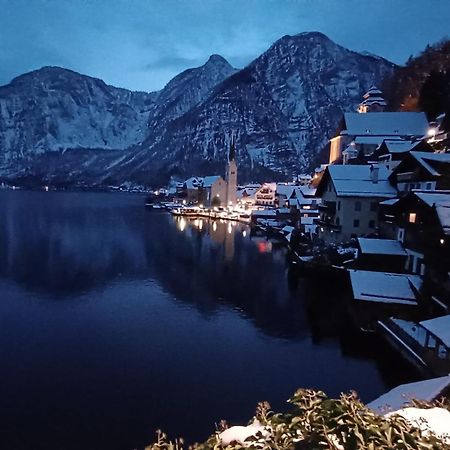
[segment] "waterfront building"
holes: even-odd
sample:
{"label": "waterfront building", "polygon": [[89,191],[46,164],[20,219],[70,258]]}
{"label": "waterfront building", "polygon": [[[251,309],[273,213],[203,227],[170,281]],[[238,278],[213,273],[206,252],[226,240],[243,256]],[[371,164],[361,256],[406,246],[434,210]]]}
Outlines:
{"label": "waterfront building", "polygon": [[383,202],[380,206],[380,228],[383,235],[400,241],[406,250],[408,255],[406,269],[409,273],[415,273],[424,276],[427,299],[434,304],[441,310],[448,311],[450,306],[450,191],[414,191],[392,202]]}
{"label": "waterfront building", "polygon": [[447,315],[418,322],[396,318],[391,318],[379,323],[381,333],[393,347],[400,351],[402,355],[426,373],[438,376],[446,375],[450,373],[450,315]]}
{"label": "waterfront building", "polygon": [[204,205],[206,207],[222,206],[226,204],[227,198],[227,184],[223,178],[218,175],[213,176],[207,176],[203,178],[201,186],[200,185],[199,203]]}
{"label": "waterfront building", "polygon": [[316,195],[322,199],[319,207],[320,217],[317,222],[320,232],[320,237],[327,242],[344,242],[351,238],[374,233],[378,226],[378,203],[384,200],[396,198],[397,190],[388,181],[389,171],[384,167],[379,167],[364,165],[329,165],[325,171],[317,188]]}
{"label": "waterfront building", "polygon": [[406,268],[408,255],[401,242],[395,239],[363,238],[357,238],[358,246],[357,268],[364,270],[378,271],[398,273],[404,273]]}
{"label": "waterfront building", "polygon": [[255,204],[259,206],[275,206],[277,183],[263,183],[260,188],[256,191],[255,196]]}

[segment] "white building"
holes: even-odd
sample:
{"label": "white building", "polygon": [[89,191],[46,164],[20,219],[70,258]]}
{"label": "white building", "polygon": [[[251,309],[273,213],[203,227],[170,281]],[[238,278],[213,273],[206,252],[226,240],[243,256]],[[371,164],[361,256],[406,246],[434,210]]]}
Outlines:
{"label": "white building", "polygon": [[388,181],[389,172],[386,168],[366,165],[329,165],[326,170],[318,185],[316,195],[321,198],[322,202],[319,206],[320,218],[317,223],[320,227],[320,236],[326,241],[344,242],[351,238],[373,233],[378,226],[378,205],[380,201],[396,197],[397,191]]}

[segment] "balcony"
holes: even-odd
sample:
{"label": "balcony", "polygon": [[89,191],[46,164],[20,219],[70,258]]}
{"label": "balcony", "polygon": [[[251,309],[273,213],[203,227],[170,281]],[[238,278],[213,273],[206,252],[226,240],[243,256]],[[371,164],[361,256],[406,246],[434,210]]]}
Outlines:
{"label": "balcony", "polygon": [[336,202],[326,201],[319,205],[318,204],[318,208],[320,212],[323,212],[329,214],[335,214],[336,210]]}
{"label": "balcony", "polygon": [[330,230],[336,231],[340,231],[341,229],[341,225],[337,225],[329,221],[321,220],[322,219],[317,219],[313,221],[315,222],[314,223],[323,228]]}

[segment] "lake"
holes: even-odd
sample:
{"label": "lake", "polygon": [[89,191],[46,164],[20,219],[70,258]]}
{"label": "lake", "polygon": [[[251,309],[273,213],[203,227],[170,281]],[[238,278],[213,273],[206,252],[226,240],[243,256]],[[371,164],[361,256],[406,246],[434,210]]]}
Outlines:
{"label": "lake", "polygon": [[203,440],[214,431],[214,424],[224,418],[231,424],[248,422],[258,401],[266,400],[276,409],[286,408],[286,400],[299,387],[314,387],[336,397],[342,391],[357,390],[364,401],[370,401],[394,385],[416,379],[417,374],[381,341],[364,341],[350,329],[339,297],[342,287],[322,279],[300,278],[290,270],[285,249],[260,238],[251,237],[247,225],[172,218],[168,213],[145,210],[143,196],[130,194],[0,191],[0,448],[7,450],[116,450],[141,449],[154,440],[157,427],[174,437],[183,436],[190,442]]}

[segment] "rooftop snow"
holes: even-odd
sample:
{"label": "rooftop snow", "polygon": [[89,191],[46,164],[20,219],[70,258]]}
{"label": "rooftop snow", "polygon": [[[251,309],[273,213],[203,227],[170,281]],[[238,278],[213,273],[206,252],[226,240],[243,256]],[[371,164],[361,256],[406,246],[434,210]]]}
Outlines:
{"label": "rooftop snow", "polygon": [[439,317],[437,318],[426,320],[419,323],[430,332],[441,340],[446,346],[450,348],[450,315]]}
{"label": "rooftop snow", "polygon": [[440,222],[444,232],[444,234],[450,235],[450,204],[448,205],[440,205],[436,206],[436,211]]}
{"label": "rooftop snow", "polygon": [[375,113],[344,113],[347,134],[357,136],[371,135],[397,136],[413,136],[422,137],[426,135],[428,130],[429,124],[423,112],[379,112]]}
{"label": "rooftop snow", "polygon": [[439,171],[435,169],[432,165],[433,162],[450,164],[450,153],[436,153],[424,152],[412,151],[410,154],[427,170],[433,175],[437,176],[440,175]]}
{"label": "rooftop snow", "polygon": [[357,270],[349,270],[353,293],[355,300],[410,305],[417,305],[415,290],[421,283],[419,276],[413,275],[405,275],[390,273],[369,271]]}
{"label": "rooftop snow", "polygon": [[450,206],[450,191],[429,191],[425,192],[421,191],[414,191],[414,194],[418,197],[430,207],[434,205],[445,206]]}
{"label": "rooftop snow", "polygon": [[330,165],[328,169],[338,196],[343,196],[378,197],[395,197],[397,192],[395,188],[391,185],[387,179],[390,172],[386,167],[379,167],[378,182],[373,182],[371,178],[371,166],[367,165]]}
{"label": "rooftop snow", "polygon": [[395,140],[386,140],[385,143],[387,148],[390,153],[401,153],[410,151],[420,143],[420,141]]}
{"label": "rooftop snow", "polygon": [[211,187],[215,182],[221,178],[219,175],[214,175],[216,176],[207,176],[203,178],[203,187]]}
{"label": "rooftop snow", "polygon": [[280,183],[277,183],[276,187],[276,191],[277,195],[283,195],[287,197],[288,198],[290,198],[292,194],[296,187],[295,185],[288,185]]}
{"label": "rooftop snow", "polygon": [[399,241],[395,240],[385,239],[378,239],[358,238],[358,241],[362,254],[369,254],[392,255],[407,255],[402,245]]}
{"label": "rooftop snow", "polygon": [[355,144],[379,145],[383,143],[386,139],[392,139],[392,137],[390,136],[359,136],[354,139]]}
{"label": "rooftop snow", "polygon": [[439,397],[444,389],[446,389],[450,384],[450,375],[447,376],[411,383],[400,385],[367,404],[369,408],[378,413],[384,413],[388,410],[393,411],[401,408],[410,403],[412,399],[431,402]]}

